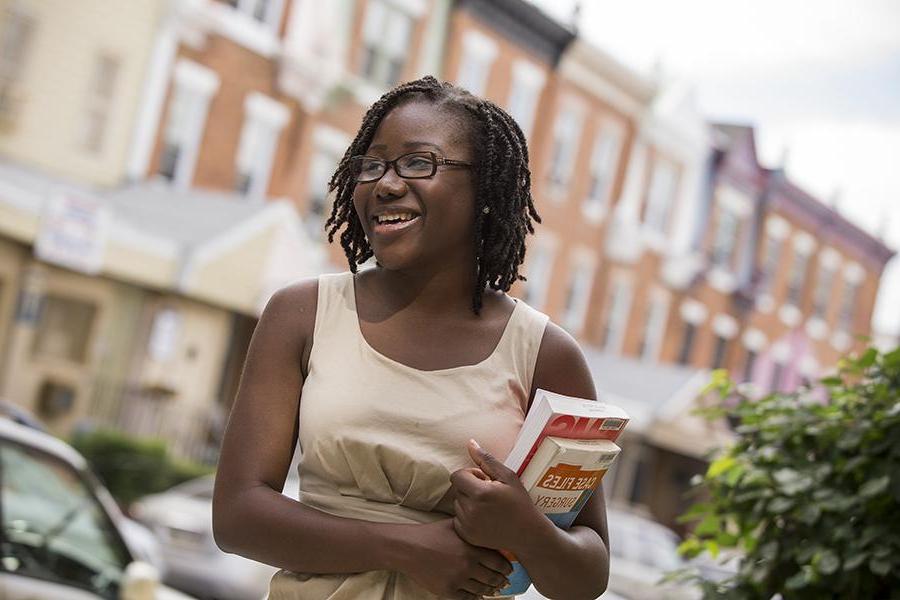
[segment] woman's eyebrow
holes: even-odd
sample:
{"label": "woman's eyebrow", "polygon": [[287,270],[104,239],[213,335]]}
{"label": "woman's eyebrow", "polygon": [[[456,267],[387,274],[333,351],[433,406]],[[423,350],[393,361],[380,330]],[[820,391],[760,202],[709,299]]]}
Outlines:
{"label": "woman's eyebrow", "polygon": [[[402,143],[404,148],[411,148],[424,146],[428,146],[433,148],[439,151],[443,152],[443,149],[438,145],[431,142],[419,141],[410,141]],[[369,146],[369,151],[382,151],[387,148],[387,144],[376,144]]]}

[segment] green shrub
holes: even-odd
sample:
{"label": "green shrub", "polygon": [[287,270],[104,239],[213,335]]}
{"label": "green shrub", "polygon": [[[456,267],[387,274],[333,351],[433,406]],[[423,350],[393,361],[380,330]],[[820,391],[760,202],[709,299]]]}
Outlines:
{"label": "green shrub", "polygon": [[708,551],[714,558],[721,549],[733,549],[743,556],[736,576],[719,584],[701,581],[696,575],[685,577],[700,582],[706,598],[767,599],[778,593],[786,600],[833,598],[900,598],[900,348],[884,354],[872,349],[841,362],[838,375],[821,380],[829,400],[809,389],[752,400],[739,392],[723,372],[716,372],[710,388],[718,391],[724,402],[708,414],[711,418],[731,414],[738,421],[736,442],[713,461],[696,487],[702,500],[689,509],[682,520],[697,522],[692,535],[680,547],[689,558]]}
{"label": "green shrub", "polygon": [[166,490],[173,485],[200,475],[210,473],[212,469],[205,466],[173,459],[169,454],[164,440],[148,438],[135,438],[117,430],[99,429],[76,434],[71,441],[72,445],[86,458],[92,469],[103,482],[120,505],[126,506],[141,496]]}

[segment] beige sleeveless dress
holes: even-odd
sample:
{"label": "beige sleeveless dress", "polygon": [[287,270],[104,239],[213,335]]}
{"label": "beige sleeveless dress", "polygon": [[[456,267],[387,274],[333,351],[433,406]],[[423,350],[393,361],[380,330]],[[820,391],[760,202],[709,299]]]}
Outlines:
{"label": "beige sleeveless dress", "polygon": [[[506,457],[524,420],[535,363],[548,317],[518,300],[494,353],[477,364],[432,371],[419,370],[390,359],[369,346],[361,334],[356,309],[353,274],[347,273],[320,276],[314,338],[300,406],[299,439],[302,448],[300,502],[333,515],[377,522],[427,523],[452,515],[452,504],[441,501],[450,487],[449,476],[455,470],[472,465],[465,447],[471,437],[500,459]],[[303,574],[280,571],[271,580],[269,600],[429,600],[437,598],[400,573],[381,571],[335,575]]]}

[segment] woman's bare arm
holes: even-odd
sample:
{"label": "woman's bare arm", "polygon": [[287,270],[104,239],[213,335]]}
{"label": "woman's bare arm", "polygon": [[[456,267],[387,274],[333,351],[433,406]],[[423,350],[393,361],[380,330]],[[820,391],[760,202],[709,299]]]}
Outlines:
{"label": "woman's bare arm", "polygon": [[[490,548],[504,548],[512,551],[524,566],[538,590],[548,597],[576,600],[596,598],[606,589],[609,565],[607,528],[602,490],[594,494],[582,510],[570,530],[559,529],[537,509],[515,473],[475,443],[470,443],[469,452],[475,467],[458,470],[450,477],[456,492],[454,525],[462,538],[473,544]],[[582,354],[574,340],[552,322],[546,329],[539,353],[532,387],[590,399],[596,398],[591,376]]]}
{"label": "woman's bare arm", "polygon": [[224,550],[296,572],[311,573],[350,573],[384,569],[405,572],[431,589],[456,597],[456,580],[470,581],[476,571],[486,587],[500,585],[504,579],[498,571],[508,572],[509,564],[494,551],[472,547],[457,537],[450,521],[424,525],[383,524],[337,517],[305,506],[280,494],[296,442],[304,354],[308,354],[316,315],[317,283],[310,280],[280,291],[270,300],[253,335],[237,395],[228,424],[219,461],[213,504],[213,526],[216,543]]}

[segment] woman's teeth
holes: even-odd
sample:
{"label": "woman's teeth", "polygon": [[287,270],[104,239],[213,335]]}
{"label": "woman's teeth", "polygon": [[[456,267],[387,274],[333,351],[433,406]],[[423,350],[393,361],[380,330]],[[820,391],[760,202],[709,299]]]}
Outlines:
{"label": "woman's teeth", "polygon": [[411,220],[417,216],[411,213],[394,213],[396,214],[384,215],[380,215],[376,216],[376,223],[381,224],[385,224],[403,222]]}

